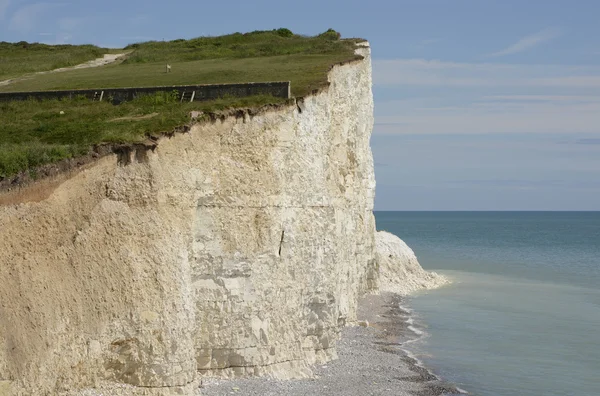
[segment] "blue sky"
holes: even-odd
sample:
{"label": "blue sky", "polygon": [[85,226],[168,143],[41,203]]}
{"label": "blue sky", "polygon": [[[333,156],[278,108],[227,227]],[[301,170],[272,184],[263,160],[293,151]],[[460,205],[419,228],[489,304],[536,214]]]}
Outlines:
{"label": "blue sky", "polygon": [[38,41],[52,43],[92,43],[116,48],[137,41],[182,38],[285,27],[302,34],[315,34],[332,27],[347,37],[363,37],[372,42],[376,123],[372,143],[376,163],[377,185],[376,210],[600,210],[600,26],[597,22],[600,6],[598,0],[374,0],[370,1],[342,0],[289,2],[265,0],[216,2],[212,1],[56,1],[0,0],[0,41]]}

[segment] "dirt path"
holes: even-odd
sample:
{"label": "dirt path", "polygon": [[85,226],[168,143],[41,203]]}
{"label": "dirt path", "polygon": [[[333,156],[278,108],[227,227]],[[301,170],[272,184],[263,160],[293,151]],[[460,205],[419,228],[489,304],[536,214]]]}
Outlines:
{"label": "dirt path", "polygon": [[26,75],[18,77],[11,79],[0,81],[0,87],[9,85],[9,84],[27,79],[37,75],[53,73],[62,72],[86,68],[89,68],[103,66],[113,63],[122,57],[126,55],[126,53],[119,54],[105,54],[102,58],[98,58],[75,66],[55,69],[50,71],[44,71]]}

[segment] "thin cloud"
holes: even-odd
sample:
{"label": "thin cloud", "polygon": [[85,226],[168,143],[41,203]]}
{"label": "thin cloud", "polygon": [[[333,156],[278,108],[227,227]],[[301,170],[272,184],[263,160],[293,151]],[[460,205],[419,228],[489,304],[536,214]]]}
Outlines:
{"label": "thin cloud", "polygon": [[373,60],[373,76],[375,85],[391,86],[398,85],[411,86],[456,87],[562,87],[584,88],[600,87],[600,66],[546,65],[542,64],[534,65],[487,63],[468,63],[448,62],[437,60],[413,59],[397,59],[393,60]]}
{"label": "thin cloud", "polygon": [[72,37],[71,35],[61,32],[56,33],[40,33],[39,36],[41,36],[40,42],[46,44],[52,45],[56,45],[67,44]]}
{"label": "thin cloud", "polygon": [[[393,101],[379,102],[376,117],[375,130],[377,134],[473,134],[506,133],[535,133],[546,134],[550,133],[569,134],[576,133],[597,134],[600,123],[600,102],[594,100],[583,102],[579,100],[569,101],[530,102],[516,101],[489,102],[488,95],[477,97],[465,104],[450,97],[446,98],[446,105],[440,105],[438,97],[431,97],[429,106],[424,106],[420,103],[413,104]],[[587,140],[583,143],[594,144]]]}
{"label": "thin cloud", "polygon": [[477,186],[485,187],[512,188],[521,190],[522,189],[532,189],[552,187],[557,187],[575,189],[596,189],[600,188],[600,182],[589,180],[591,181],[568,180],[542,180],[520,179],[482,179],[480,180],[457,180],[448,182],[447,184]]}
{"label": "thin cloud", "polygon": [[487,96],[483,99],[502,101],[527,102],[600,102],[600,95],[493,95],[491,96]]}
{"label": "thin cloud", "polygon": [[425,39],[420,42],[421,45],[428,45],[437,43],[441,41],[441,38],[428,38],[430,39]]}
{"label": "thin cloud", "polygon": [[561,35],[561,32],[557,29],[545,29],[534,34],[524,37],[515,43],[504,49],[500,51],[493,53],[488,56],[493,57],[498,57],[522,52],[532,48],[541,44],[545,42],[553,39]]}
{"label": "thin cloud", "polygon": [[118,38],[129,42],[141,42],[154,40],[156,39],[151,36],[148,36],[139,35],[135,36],[122,36]]}
{"label": "thin cloud", "polygon": [[7,10],[11,2],[10,0],[0,0],[0,20],[3,20],[6,14],[6,10]]}
{"label": "thin cloud", "polygon": [[600,138],[589,138],[587,139],[579,139],[577,142],[577,144],[588,145],[600,145]]}
{"label": "thin cloud", "polygon": [[17,10],[10,19],[9,24],[9,29],[23,33],[31,31],[35,27],[38,20],[44,13],[50,9],[65,5],[61,3],[49,3],[45,2],[43,3],[36,3],[27,5]]}
{"label": "thin cloud", "polygon": [[423,49],[430,46],[434,45],[442,41],[442,39],[440,38],[429,38],[421,40],[414,45],[416,48]]}
{"label": "thin cloud", "polygon": [[61,18],[57,21],[57,25],[60,31],[70,32],[76,30],[85,25],[88,19],[84,17],[65,17]]}
{"label": "thin cloud", "polygon": [[[6,11],[7,11],[9,6],[15,3],[15,0],[0,0],[0,21],[3,20],[6,15]],[[16,2],[19,2],[19,0],[16,0]]]}

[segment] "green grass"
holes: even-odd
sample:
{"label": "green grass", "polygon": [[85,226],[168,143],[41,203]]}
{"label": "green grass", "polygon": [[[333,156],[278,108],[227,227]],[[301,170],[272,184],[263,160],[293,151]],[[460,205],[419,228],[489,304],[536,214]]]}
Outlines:
{"label": "green grass", "polygon": [[347,54],[352,48],[352,44],[341,40],[339,34],[331,29],[321,35],[310,37],[293,34],[289,29],[280,29],[271,31],[257,31],[245,34],[237,33],[216,37],[201,37],[188,40],[177,40],[166,42],[159,42],[155,41],[131,45],[125,48],[136,50],[126,63],[177,62],[211,59],[227,59],[276,56],[280,55],[303,54]]}
{"label": "green grass", "polygon": [[[167,85],[206,84],[281,81],[291,81],[292,95],[303,96],[324,84],[331,65],[354,58],[355,40],[338,40],[337,32],[329,31],[313,38],[295,35],[285,29],[276,31],[258,32],[188,40],[176,40],[168,42],[152,42],[130,45],[125,50],[133,51],[125,62],[98,68],[81,69],[62,73],[38,75],[0,88],[0,92],[34,91],[72,89],[130,87],[141,87]],[[165,63],[172,65],[172,73],[165,73]]]}
{"label": "green grass", "polygon": [[54,46],[45,44],[21,42],[15,43],[0,42],[0,80],[4,80],[30,73],[52,70],[58,68],[72,66],[86,62],[104,56],[102,55],[111,51],[91,45],[82,45],[78,46],[68,45],[58,45]]}
{"label": "green grass", "polygon": [[[190,121],[188,112],[195,110],[210,112],[232,108],[245,108],[284,102],[286,100],[267,96],[260,96],[241,98],[227,98],[206,102],[180,103],[179,98],[169,93],[161,93],[142,97],[115,107],[107,102],[92,102],[85,99],[13,102],[0,103],[0,179],[11,176],[23,170],[32,169],[38,166],[68,158],[72,158],[88,153],[93,145],[104,143],[129,143],[143,141],[148,135],[172,131],[175,127],[183,125]],[[114,120],[115,118],[143,116],[155,113],[159,113],[151,118],[136,120]]]}
{"label": "green grass", "polygon": [[0,87],[0,91],[33,91],[94,88],[134,87],[173,85],[283,81],[291,81],[292,95],[303,96],[322,85],[326,80],[328,70],[331,65],[349,59],[349,54],[341,55],[314,55],[294,54],[294,55],[223,60],[215,59],[185,62],[171,62],[172,73],[164,73],[165,63],[123,64],[106,66],[101,68],[82,69],[61,73],[41,75],[29,80],[20,81],[4,87]]}
{"label": "green grass", "polygon": [[[260,31],[244,34],[237,33],[225,36],[133,44],[121,50],[130,52],[127,61],[107,66],[31,76],[6,86],[0,87],[0,91],[29,91],[89,88],[137,87],[151,86],[280,81],[291,81],[293,96],[303,96],[326,84],[328,71],[333,64],[355,59],[355,40],[340,40],[337,32],[330,30],[316,37],[297,36],[285,28],[271,31]],[[142,98],[117,106],[104,102],[89,102],[84,100],[0,103],[0,180],[24,170],[31,170],[38,166],[87,153],[93,145],[101,143],[125,143],[143,140],[146,135],[170,130],[189,121],[188,114],[190,110],[214,111],[224,108],[255,107],[270,103],[280,103],[281,99],[263,96],[240,99],[226,99],[210,102],[181,103],[168,95],[159,94]],[[67,59],[75,64],[101,56],[102,49],[90,46],[61,46],[51,49],[42,45],[30,45],[29,49],[12,47],[4,42],[0,44],[0,65],[7,66],[0,73],[13,76],[17,71],[24,73],[55,68],[57,62]],[[159,113],[156,117],[134,121],[108,121],[115,118],[148,114]],[[23,65],[18,71],[16,60],[32,59],[32,65]],[[165,73],[165,62],[172,66],[172,73]],[[33,46],[40,56],[31,55]],[[11,54],[5,62],[3,53]]]}

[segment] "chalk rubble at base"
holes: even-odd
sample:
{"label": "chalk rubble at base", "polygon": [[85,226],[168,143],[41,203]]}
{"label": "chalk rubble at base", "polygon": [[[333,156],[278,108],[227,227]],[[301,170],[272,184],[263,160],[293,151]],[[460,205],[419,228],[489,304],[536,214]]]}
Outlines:
{"label": "chalk rubble at base", "polygon": [[380,286],[381,291],[386,291],[406,295],[419,290],[430,289],[434,289],[449,283],[448,279],[434,272],[425,271],[420,265],[414,252],[405,242],[395,235],[385,231],[378,231],[375,236],[376,246],[376,260],[379,266]]}

